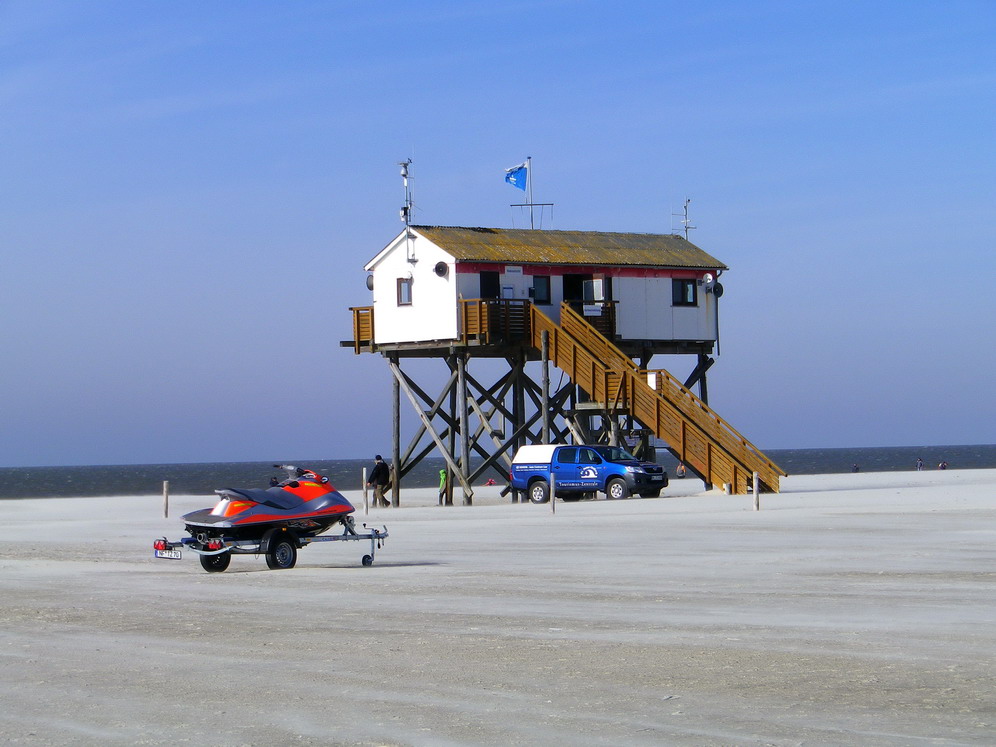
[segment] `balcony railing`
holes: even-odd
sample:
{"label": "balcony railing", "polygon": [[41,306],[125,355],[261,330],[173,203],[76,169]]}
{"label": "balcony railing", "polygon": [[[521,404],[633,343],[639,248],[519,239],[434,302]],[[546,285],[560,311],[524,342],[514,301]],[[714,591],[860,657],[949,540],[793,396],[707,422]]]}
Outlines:
{"label": "balcony railing", "polygon": [[[460,299],[459,304],[459,341],[464,344],[471,342],[486,345],[491,345],[527,341],[531,338],[530,319],[531,301],[526,299]],[[569,304],[584,320],[609,340],[615,339],[615,302],[601,301],[588,303],[574,302]],[[351,307],[353,327],[353,347],[355,353],[373,350],[375,339],[374,306]]]}
{"label": "balcony railing", "polygon": [[493,344],[526,340],[530,337],[529,323],[531,302],[527,300],[511,299],[460,299],[460,327],[461,341],[466,344],[471,341],[476,341],[482,344]]}
{"label": "balcony railing", "polygon": [[359,354],[364,348],[369,349],[372,347],[374,340],[374,306],[366,306],[364,307],[350,307],[353,319],[353,327],[354,353]]}

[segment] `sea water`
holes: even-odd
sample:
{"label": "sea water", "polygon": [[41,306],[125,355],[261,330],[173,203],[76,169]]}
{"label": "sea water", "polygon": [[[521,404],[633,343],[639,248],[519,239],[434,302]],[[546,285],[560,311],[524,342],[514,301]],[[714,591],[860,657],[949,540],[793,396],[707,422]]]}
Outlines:
{"label": "sea water", "polygon": [[[223,462],[215,463],[0,468],[0,499],[162,494],[163,481],[169,481],[169,493],[213,496],[213,490],[222,488],[267,487],[271,476],[285,478],[285,473],[266,462]],[[855,466],[861,471],[872,472],[914,470],[917,457],[924,459],[924,469],[936,469],[940,461],[946,461],[951,469],[996,468],[996,445],[925,446],[767,450],[765,454],[789,474],[821,474],[851,472]],[[329,477],[332,484],[341,490],[358,490],[362,488],[363,468],[369,473],[373,466],[373,460],[303,460],[294,463],[317,471]],[[438,486],[439,470],[445,467],[443,458],[425,458],[403,478],[402,487],[425,488]],[[677,461],[666,451],[658,450],[657,459],[673,477]],[[503,467],[480,476],[476,484],[483,484],[489,477],[502,484],[507,478]]]}

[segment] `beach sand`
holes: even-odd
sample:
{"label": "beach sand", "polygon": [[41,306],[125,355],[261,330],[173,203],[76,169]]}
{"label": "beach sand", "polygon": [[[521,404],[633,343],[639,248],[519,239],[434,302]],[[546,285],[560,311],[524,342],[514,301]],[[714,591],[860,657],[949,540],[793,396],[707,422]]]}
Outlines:
{"label": "beach sand", "polygon": [[360,566],[367,543],[328,543],[302,549],[295,569],[270,572],[262,558],[237,555],[226,573],[207,575],[191,552],[180,561],[155,560],[150,546],[155,537],[181,538],[181,513],[213,504],[212,496],[174,496],[165,519],[161,496],[7,501],[0,503],[0,704],[0,742],[7,744],[245,744],[898,745],[996,744],[996,469],[788,477],[780,495],[761,495],[761,511],[753,511],[753,497],[703,493],[701,481],[675,480],[662,498],[560,503],[555,507],[505,503],[491,487],[478,489],[474,507],[438,507],[434,490],[405,491],[400,509],[358,510],[358,521],[387,525],[391,535],[371,568]]}

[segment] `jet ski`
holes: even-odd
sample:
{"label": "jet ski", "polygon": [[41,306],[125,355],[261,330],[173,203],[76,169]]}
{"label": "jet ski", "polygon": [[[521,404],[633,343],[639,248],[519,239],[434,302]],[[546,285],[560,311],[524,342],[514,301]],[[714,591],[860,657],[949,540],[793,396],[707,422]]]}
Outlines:
{"label": "jet ski", "polygon": [[[233,554],[264,554],[270,569],[292,568],[296,563],[297,550],[337,525],[344,526],[343,536],[324,539],[368,539],[379,541],[388,535],[386,531],[363,535],[357,534],[351,515],[355,507],[329,483],[328,477],[309,469],[286,465],[273,465],[287,472],[288,478],[267,489],[216,489],[219,499],[216,505],[186,514],[182,518],[189,537],[177,542],[161,539],[154,542],[155,557],[179,560],[181,547],[199,554],[203,569],[212,572],[225,571]],[[372,554],[364,557],[363,565],[371,565],[373,558]]]}

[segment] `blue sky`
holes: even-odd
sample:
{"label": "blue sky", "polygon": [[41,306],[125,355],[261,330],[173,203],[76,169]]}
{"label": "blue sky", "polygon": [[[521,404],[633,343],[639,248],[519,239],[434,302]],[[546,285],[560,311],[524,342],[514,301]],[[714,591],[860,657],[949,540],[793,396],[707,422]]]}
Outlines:
{"label": "blue sky", "polygon": [[[390,449],[390,376],[383,359],[338,348],[350,334],[349,306],[369,303],[362,266],[397,233],[403,193],[395,162],[413,157],[418,223],[511,227],[522,193],[503,183],[503,170],[532,155],[536,201],[556,203],[550,228],[671,233],[684,197],[692,198],[693,242],[725,262],[721,357],[710,373],[710,404],[761,448],[996,443],[994,255],[996,248],[996,5],[990,2],[442,2],[175,2],[8,0],[0,4],[0,227],[4,285],[0,298],[1,466],[366,457]],[[673,372],[683,378],[693,361],[677,360]]]}

